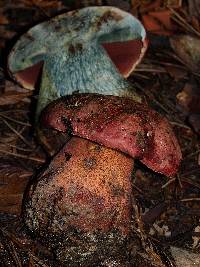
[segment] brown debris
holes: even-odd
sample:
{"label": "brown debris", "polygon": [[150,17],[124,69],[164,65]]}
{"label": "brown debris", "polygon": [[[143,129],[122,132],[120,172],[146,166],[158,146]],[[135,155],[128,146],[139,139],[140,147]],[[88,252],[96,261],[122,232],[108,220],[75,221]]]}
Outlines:
{"label": "brown debris", "polygon": [[172,254],[175,259],[176,265],[178,267],[187,267],[196,266],[200,266],[200,258],[199,254],[196,254],[192,252],[188,251],[184,249],[173,247],[170,248]]}
{"label": "brown debris", "polygon": [[177,94],[177,101],[184,113],[186,113],[189,122],[195,131],[196,133],[200,134],[200,90],[193,85],[188,83],[187,85],[186,83],[182,91]]}
{"label": "brown debris", "polygon": [[20,167],[16,164],[12,163],[0,163],[0,212],[13,213],[19,215],[21,212],[22,199],[23,197],[24,191],[27,185],[32,174],[32,172],[30,171],[25,170],[24,168]]}
{"label": "brown debris", "polygon": [[196,37],[187,35],[177,35],[179,36],[175,36],[171,37],[171,45],[175,52],[186,65],[188,67],[194,71],[195,72],[199,72],[200,62],[200,39]]}

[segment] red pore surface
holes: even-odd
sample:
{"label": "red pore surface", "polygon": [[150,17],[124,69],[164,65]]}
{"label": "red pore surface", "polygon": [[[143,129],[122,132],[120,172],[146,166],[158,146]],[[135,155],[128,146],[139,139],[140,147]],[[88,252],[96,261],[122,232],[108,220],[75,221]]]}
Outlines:
{"label": "red pore surface", "polygon": [[40,62],[36,64],[23,70],[18,72],[14,74],[15,79],[25,88],[30,89],[34,89],[38,81],[38,79],[40,75],[42,69],[43,63],[44,62]]}
{"label": "red pore surface", "polygon": [[132,40],[128,41],[118,42],[107,43],[103,43],[102,45],[108,54],[110,58],[115,65],[119,71],[124,77],[128,77],[130,73],[135,67],[139,62],[143,55],[146,49],[145,42],[143,43],[142,41],[138,40]]}
{"label": "red pore surface", "polygon": [[108,148],[78,137],[73,137],[53,159],[48,168],[39,178],[37,184],[32,188],[26,211],[26,223],[32,231],[57,234],[64,233],[71,227],[86,232],[93,232],[97,231],[106,232],[114,230],[118,230],[122,235],[126,235],[130,231],[131,211],[131,173],[133,168],[134,160],[130,157],[118,151]]}
{"label": "red pore surface", "polygon": [[143,104],[140,104],[128,98],[113,96],[106,96],[94,94],[78,94],[62,98],[50,104],[44,112],[41,118],[43,126],[55,128],[60,131],[66,131],[70,126],[72,129],[72,133],[104,145],[108,147],[114,148],[128,154],[133,157],[139,158],[144,164],[153,170],[172,177],[177,171],[182,157],[180,148],[169,122],[159,114]]}

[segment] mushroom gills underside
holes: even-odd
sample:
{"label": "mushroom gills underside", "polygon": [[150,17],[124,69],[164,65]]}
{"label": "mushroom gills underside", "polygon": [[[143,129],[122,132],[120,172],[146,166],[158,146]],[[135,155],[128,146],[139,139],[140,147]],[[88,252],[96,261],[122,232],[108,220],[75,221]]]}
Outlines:
{"label": "mushroom gills underside", "polygon": [[[143,57],[147,44],[145,31],[142,25],[138,20],[128,13],[114,7],[89,7],[83,9],[65,13],[33,27],[25,34],[20,38],[12,50],[9,57],[8,64],[9,70],[20,83],[26,88],[33,89],[36,83],[42,64],[36,64],[39,62],[44,62],[41,77],[40,90],[37,111],[37,116],[48,103],[59,97],[77,92],[84,93],[89,92],[111,95],[126,95],[131,96],[137,101],[141,100],[134,91],[133,86],[123,78],[130,74]],[[34,65],[33,69],[30,67]]]}

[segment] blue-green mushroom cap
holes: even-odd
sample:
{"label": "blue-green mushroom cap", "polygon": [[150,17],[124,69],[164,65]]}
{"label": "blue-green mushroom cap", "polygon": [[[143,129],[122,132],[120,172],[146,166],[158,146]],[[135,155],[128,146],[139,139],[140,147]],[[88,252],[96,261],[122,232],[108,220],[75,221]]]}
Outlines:
{"label": "blue-green mushroom cap", "polygon": [[133,88],[125,78],[129,75],[140,61],[145,51],[147,46],[145,29],[139,21],[130,14],[117,8],[105,6],[107,7],[89,7],[62,14],[48,20],[33,27],[18,40],[11,52],[8,59],[8,68],[13,77],[24,87],[28,89],[34,89],[39,74],[41,75],[39,97],[37,107],[37,117],[46,105],[52,101],[62,96],[77,93],[97,93],[106,95],[133,96],[138,102],[140,98],[136,95]]}

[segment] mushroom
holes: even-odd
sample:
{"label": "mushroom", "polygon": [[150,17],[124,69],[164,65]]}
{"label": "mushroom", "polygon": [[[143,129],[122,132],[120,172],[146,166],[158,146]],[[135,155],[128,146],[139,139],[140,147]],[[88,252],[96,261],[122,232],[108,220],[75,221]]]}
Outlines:
{"label": "mushroom", "polygon": [[[32,228],[41,232],[47,230],[46,227],[50,227],[50,223],[54,224],[53,231],[55,233],[70,225],[84,231],[93,231],[97,230],[108,231],[114,224],[116,228],[121,230],[122,233],[127,234],[130,224],[130,196],[131,188],[130,179],[133,166],[133,159],[126,155],[115,150],[107,148],[85,139],[77,137],[73,137],[54,158],[45,172],[41,175],[37,185],[37,189],[31,200],[35,209],[41,209],[41,212],[37,212],[37,217]],[[44,210],[48,211],[48,216],[43,214]],[[58,210],[62,211],[62,215],[60,212],[56,213]],[[51,223],[47,218],[52,220]],[[55,206],[52,205],[54,202]]]}
{"label": "mushroom", "polygon": [[117,249],[117,243],[124,243],[130,231],[131,219],[131,174],[134,162],[132,158],[120,152],[79,137],[72,137],[71,139],[52,160],[47,169],[34,182],[29,191],[29,195],[25,202],[26,206],[24,214],[25,223],[34,236],[53,249],[54,253],[60,261],[68,266],[72,263],[76,266],[81,266],[75,262],[92,261],[92,264],[87,266],[92,266],[96,260],[97,254],[101,254],[102,247],[108,246],[101,258],[107,257],[109,253],[113,254],[112,244],[118,252],[116,255],[120,253],[120,245]]}
{"label": "mushroom", "polygon": [[44,111],[41,117],[41,124],[45,127],[51,127],[57,130],[65,132],[70,128],[73,134],[121,151],[131,156],[131,157],[140,159],[143,163],[153,170],[171,177],[176,174],[182,157],[180,148],[178,142],[168,121],[162,116],[145,105],[126,97],[108,96],[97,94],[75,94],[77,95],[67,96],[51,103]]}
{"label": "mushroom", "polygon": [[[37,180],[29,192],[29,196],[26,202],[25,217],[26,224],[32,232],[50,244],[60,261],[69,263],[72,252],[69,243],[69,236],[74,230],[84,239],[85,233],[97,241],[91,243],[90,239],[87,252],[89,258],[93,257],[98,250],[99,236],[107,234],[108,240],[111,234],[116,233],[115,237],[123,243],[130,234],[132,213],[131,206],[132,191],[131,186],[131,175],[134,163],[134,158],[138,158],[151,169],[169,176],[176,174],[181,158],[181,151],[175,136],[170,125],[166,119],[146,106],[136,102],[129,98],[86,93],[63,97],[51,103],[44,109],[41,115],[41,123],[47,127],[51,127],[66,132],[70,127],[72,134],[80,137],[73,137],[53,159],[48,168]],[[84,253],[79,244],[73,244],[73,248],[78,246],[80,250],[76,253],[82,258]]]}
{"label": "mushroom", "polygon": [[108,95],[127,95],[132,96],[135,100],[140,101],[140,97],[136,95],[131,85],[126,79],[142,58],[147,47],[146,34],[142,24],[130,14],[114,7],[108,7],[89,7],[59,15],[45,22],[38,24],[32,28],[19,39],[9,55],[8,64],[9,71],[14,79],[27,89],[34,89],[38,81],[38,77],[41,72],[41,79],[39,96],[36,115],[38,117],[41,111],[47,104],[63,95],[69,95],[74,92],[87,93],[93,92]]}

